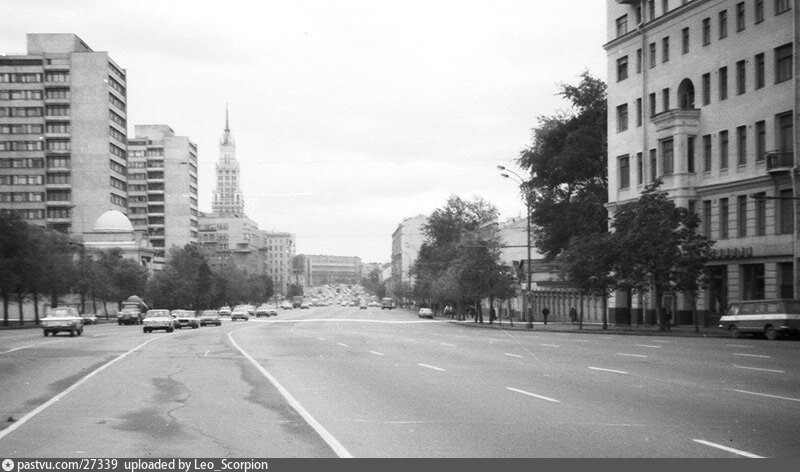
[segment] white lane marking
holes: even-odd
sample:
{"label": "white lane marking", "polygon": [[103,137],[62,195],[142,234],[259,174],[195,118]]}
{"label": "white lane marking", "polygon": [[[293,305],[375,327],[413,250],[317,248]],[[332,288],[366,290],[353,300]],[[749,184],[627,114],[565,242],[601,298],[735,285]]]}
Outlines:
{"label": "white lane marking", "polygon": [[323,322],[332,322],[339,323],[343,322],[362,323],[396,324],[421,324],[444,323],[448,323],[451,321],[443,320],[432,320],[428,319],[424,320],[394,320],[360,319],[279,319],[270,320],[270,324],[279,323],[300,323]]}
{"label": "white lane marking", "polygon": [[9,353],[20,350],[30,348],[35,346],[33,345],[25,345],[27,346],[23,346],[15,348],[0,352],[0,355]]}
{"label": "white lane marking", "polygon": [[284,387],[251,356],[240,347],[234,340],[232,335],[235,331],[228,332],[228,337],[235,348],[269,380],[287,401],[322,438],[334,451],[340,458],[351,458],[353,457],[341,443],[333,436],[295,399],[288,390]]}
{"label": "white lane marking", "polygon": [[547,344],[541,343],[538,345],[545,347],[552,347],[556,348],[560,347],[560,345],[552,344]]}
{"label": "white lane marking", "polygon": [[785,400],[792,401],[800,402],[800,398],[796,398],[773,395],[761,393],[742,390],[734,389],[734,391],[741,393],[761,396],[765,397]]}
{"label": "white lane marking", "polygon": [[456,345],[448,343],[445,343],[444,342],[440,343],[441,345],[451,347],[456,347]]}
{"label": "white lane marking", "polygon": [[539,395],[529,392],[511,387],[506,387],[508,390],[512,391],[526,395],[544,400],[551,402],[558,403],[560,403],[560,401],[555,399]]}
{"label": "white lane marking", "polygon": [[759,456],[754,454],[739,450],[722,445],[703,440],[697,439],[692,440],[698,443],[730,452],[739,455],[750,458],[764,458],[763,456]]}
{"label": "white lane marking", "polygon": [[445,369],[430,365],[421,363],[417,364],[422,367],[424,367],[435,370],[440,371],[444,371]]}
{"label": "white lane marking", "polygon": [[153,341],[162,338],[166,336],[154,337],[115,358],[86,375],[66,389],[15,422],[0,432],[0,441],[4,438],[50,406],[57,402],[62,398],[102,371]]}
{"label": "white lane marking", "polygon": [[523,356],[515,354],[509,353],[504,353],[505,356],[513,357],[518,358],[522,358]]}
{"label": "white lane marking", "polygon": [[337,345],[344,347],[349,347],[349,345],[342,343],[338,342],[340,343],[337,343]]}
{"label": "white lane marking", "polygon": [[204,355],[204,357],[207,357],[208,353],[211,351],[209,350],[207,350]]}
{"label": "white lane marking", "polygon": [[768,369],[762,368],[749,367],[745,366],[741,366],[734,364],[733,367],[743,369],[760,371],[778,373],[785,373],[785,371],[781,370]]}
{"label": "white lane marking", "polygon": [[649,356],[645,355],[636,354],[624,353],[615,353],[618,355],[622,356],[635,357],[642,358],[646,358]]}
{"label": "white lane marking", "polygon": [[621,374],[628,375],[628,372],[616,370],[602,368],[596,367],[591,367],[590,365],[589,369],[599,371],[615,373]]}
{"label": "white lane marking", "polygon": [[724,346],[728,347],[743,348],[752,348],[755,346],[749,345],[731,344],[727,344]]}
{"label": "white lane marking", "polygon": [[374,354],[375,355],[384,356],[386,355],[380,352],[374,351],[367,351],[370,353]]}
{"label": "white lane marking", "polygon": [[325,341],[325,339],[321,337],[317,337],[317,339],[321,341]]}
{"label": "white lane marking", "polygon": [[638,344],[635,346],[639,347],[652,348],[662,348],[662,346],[655,345]]}
{"label": "white lane marking", "polygon": [[763,372],[774,372],[777,374],[785,374],[786,372],[785,370],[767,369],[763,369],[756,367],[749,367],[742,365],[738,365],[734,364],[732,365],[738,369],[757,370]]}
{"label": "white lane marking", "polygon": [[572,340],[575,342],[586,343],[590,342],[589,340],[585,340],[579,339],[577,340]]}
{"label": "white lane marking", "polygon": [[733,353],[734,356],[750,357],[757,358],[763,358],[770,359],[773,357],[766,355],[749,354],[743,353]]}
{"label": "white lane marking", "polygon": [[652,340],[652,342],[657,343],[669,343],[673,341],[669,340]]}

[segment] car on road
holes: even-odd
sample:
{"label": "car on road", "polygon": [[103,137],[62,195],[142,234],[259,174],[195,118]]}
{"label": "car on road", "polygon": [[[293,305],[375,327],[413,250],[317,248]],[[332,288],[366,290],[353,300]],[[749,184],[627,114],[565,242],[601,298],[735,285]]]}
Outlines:
{"label": "car on road", "polygon": [[367,302],[365,300],[361,300],[359,303],[359,308],[362,309],[367,309]]}
{"label": "car on road", "polygon": [[175,329],[176,319],[170,312],[169,310],[163,309],[151,309],[146,312],[143,322],[143,333],[149,333],[155,330],[164,330],[171,333]]}
{"label": "car on road", "polygon": [[246,306],[241,305],[234,307],[231,313],[231,321],[241,320],[245,321],[249,320],[249,312]]}
{"label": "car on road", "polygon": [[727,313],[720,318],[719,327],[728,331],[733,338],[738,338],[745,334],[762,335],[771,341],[783,335],[800,335],[800,300],[792,299],[777,299],[775,300],[755,300],[735,302],[731,303]]}
{"label": "car on road", "polygon": [[392,298],[388,297],[384,297],[381,301],[381,309],[390,309],[390,310],[394,308],[394,304]]}
{"label": "car on road", "polygon": [[83,320],[85,326],[86,325],[96,324],[98,320],[97,316],[93,313],[88,313],[84,314],[80,314]]}
{"label": "car on road", "polygon": [[378,307],[382,306],[378,302],[373,300],[368,303],[368,307]]}
{"label": "car on road", "polygon": [[310,303],[306,302],[302,302],[300,308],[303,309],[310,309],[311,306]]}
{"label": "car on road", "polygon": [[273,305],[261,304],[256,310],[256,317],[267,316],[265,317],[273,316],[277,316],[277,308]]}
{"label": "car on road", "polygon": [[288,301],[283,301],[280,306],[283,310],[291,310],[293,309],[292,302]]}
{"label": "car on road", "polygon": [[419,309],[419,314],[417,315],[421,318],[426,318],[433,319],[434,315],[433,316],[433,312],[430,308],[426,308],[424,307]]}
{"label": "car on road", "polygon": [[43,329],[43,334],[46,338],[50,334],[54,335],[60,332],[69,332],[71,336],[82,335],[84,323],[83,319],[76,309],[72,307],[56,307],[48,310],[45,317],[41,319],[41,325]]}
{"label": "car on road", "polygon": [[206,326],[210,325],[221,326],[221,319],[217,310],[202,310],[199,317],[200,326]]}
{"label": "car on road", "polygon": [[196,316],[196,312],[192,310],[173,310],[172,314],[173,313],[176,317],[176,328],[180,329],[184,327],[190,327],[194,329],[199,328],[200,324],[199,320]]}
{"label": "car on road", "polygon": [[222,306],[218,311],[219,316],[227,316],[227,317],[231,316],[232,312],[231,308],[228,306]]}

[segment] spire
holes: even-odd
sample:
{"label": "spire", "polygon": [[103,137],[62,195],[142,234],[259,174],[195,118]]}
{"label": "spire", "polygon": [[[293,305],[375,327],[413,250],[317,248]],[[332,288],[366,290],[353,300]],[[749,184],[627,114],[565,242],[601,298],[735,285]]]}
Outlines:
{"label": "spire", "polygon": [[220,141],[220,145],[234,145],[234,141],[229,125],[229,118],[228,105],[226,102],[226,112],[225,127],[223,135]]}
{"label": "spire", "polygon": [[230,132],[229,123],[228,109],[228,105],[226,102],[226,123],[225,130],[228,134]]}

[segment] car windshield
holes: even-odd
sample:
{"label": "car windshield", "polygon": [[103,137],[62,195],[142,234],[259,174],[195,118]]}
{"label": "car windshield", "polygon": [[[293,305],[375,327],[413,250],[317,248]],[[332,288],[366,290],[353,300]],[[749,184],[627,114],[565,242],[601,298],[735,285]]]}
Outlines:
{"label": "car windshield", "polygon": [[202,314],[204,316],[216,316],[219,314],[215,311],[211,310],[207,311],[203,311]]}
{"label": "car windshield", "polygon": [[162,317],[169,316],[169,311],[167,310],[152,310],[147,312],[146,318]]}
{"label": "car windshield", "polygon": [[48,316],[51,317],[72,317],[76,315],[70,310],[66,308],[56,308],[49,311],[48,312]]}

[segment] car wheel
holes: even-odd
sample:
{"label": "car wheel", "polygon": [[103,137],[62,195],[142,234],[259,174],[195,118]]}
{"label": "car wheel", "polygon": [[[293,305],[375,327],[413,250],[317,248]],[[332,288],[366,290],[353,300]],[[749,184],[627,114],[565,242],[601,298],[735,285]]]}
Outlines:
{"label": "car wheel", "polygon": [[44,330],[43,333],[44,337],[47,337],[49,334],[50,333],[46,330]]}
{"label": "car wheel", "polygon": [[739,330],[734,324],[729,327],[729,331],[731,335],[731,337],[737,339],[742,337],[742,333]]}
{"label": "car wheel", "polygon": [[148,329],[147,328],[143,328],[143,333],[146,333],[144,334],[148,333]]}
{"label": "car wheel", "polygon": [[73,337],[75,336],[76,332],[76,330],[74,329],[70,329],[70,336]]}
{"label": "car wheel", "polygon": [[172,333],[174,330],[174,328],[167,328],[167,330],[165,330],[169,333]]}
{"label": "car wheel", "polygon": [[81,328],[77,330],[77,335],[80,336],[82,335],[83,329]]}
{"label": "car wheel", "polygon": [[767,339],[770,340],[776,340],[778,337],[778,333],[776,329],[772,326],[768,325],[765,329],[764,333]]}

